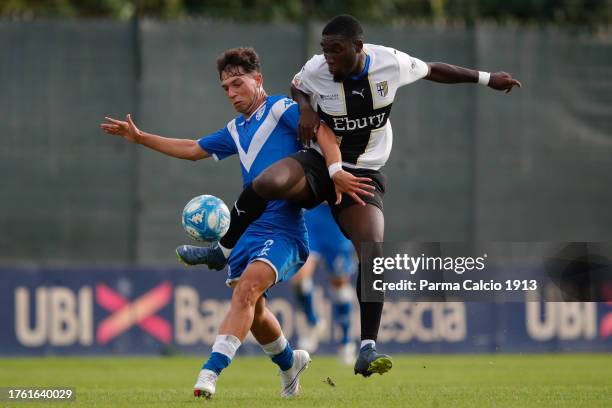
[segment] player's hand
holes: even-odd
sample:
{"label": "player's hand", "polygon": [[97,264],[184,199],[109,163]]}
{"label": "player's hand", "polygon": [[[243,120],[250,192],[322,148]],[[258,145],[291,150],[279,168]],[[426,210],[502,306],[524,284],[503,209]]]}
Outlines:
{"label": "player's hand", "polygon": [[514,86],[522,87],[522,85],[519,81],[515,79],[509,74],[505,72],[501,71],[499,72],[491,73],[489,81],[488,86],[496,90],[505,91],[505,93],[509,93]]}
{"label": "player's hand", "polygon": [[357,177],[350,173],[343,170],[340,170],[334,174],[332,179],[335,185],[336,197],[335,206],[341,202],[343,193],[347,194],[353,198],[359,205],[365,205],[365,202],[358,195],[369,196],[374,196],[373,190],[375,190],[375,186],[367,183],[373,181],[369,178],[363,177]]}
{"label": "player's hand", "polygon": [[304,146],[309,147],[311,141],[316,134],[319,128],[320,120],[318,113],[312,109],[308,108],[309,109],[302,109],[298,125],[298,134],[301,141]]}
{"label": "player's hand", "polygon": [[105,117],[106,121],[100,125],[101,129],[106,133],[120,136],[129,141],[133,143],[139,143],[141,132],[136,126],[132,120],[130,113],[126,117],[126,121],[122,121],[114,119],[109,117]]}

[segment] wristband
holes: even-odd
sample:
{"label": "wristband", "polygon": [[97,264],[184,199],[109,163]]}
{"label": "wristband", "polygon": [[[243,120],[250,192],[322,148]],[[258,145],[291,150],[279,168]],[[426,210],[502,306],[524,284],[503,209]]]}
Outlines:
{"label": "wristband", "polygon": [[342,166],[341,162],[335,162],[328,166],[328,170],[330,178],[330,179],[338,172],[342,170]]}
{"label": "wristband", "polygon": [[491,74],[489,72],[479,71],[478,74],[478,83],[482,85],[488,86],[490,79]]}

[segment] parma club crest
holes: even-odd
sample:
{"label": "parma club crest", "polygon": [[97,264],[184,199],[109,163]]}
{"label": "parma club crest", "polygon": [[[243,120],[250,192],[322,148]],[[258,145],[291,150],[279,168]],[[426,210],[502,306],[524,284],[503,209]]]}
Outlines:
{"label": "parma club crest", "polygon": [[387,81],[384,81],[376,83],[376,87],[378,94],[382,97],[383,97],[387,96],[388,92],[388,83]]}

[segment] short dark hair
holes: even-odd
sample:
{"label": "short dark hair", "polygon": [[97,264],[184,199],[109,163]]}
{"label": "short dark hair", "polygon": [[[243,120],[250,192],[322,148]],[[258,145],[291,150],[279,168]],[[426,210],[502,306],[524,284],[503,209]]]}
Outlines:
{"label": "short dark hair", "polygon": [[354,40],[362,37],[363,31],[361,24],[354,16],[344,14],[346,15],[338,15],[328,22],[323,29],[322,35],[339,35],[349,39]]}
{"label": "short dark hair", "polygon": [[226,50],[217,58],[217,67],[220,78],[224,71],[228,69],[242,67],[246,73],[260,72],[260,62],[259,57],[255,50],[251,47],[239,47]]}

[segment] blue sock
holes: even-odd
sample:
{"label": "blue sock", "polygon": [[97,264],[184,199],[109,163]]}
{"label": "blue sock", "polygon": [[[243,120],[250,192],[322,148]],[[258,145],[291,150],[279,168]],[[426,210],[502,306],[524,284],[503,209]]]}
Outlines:
{"label": "blue sock", "polygon": [[312,291],[308,291],[310,292],[304,294],[304,312],[306,316],[308,323],[312,326],[316,325],[318,321],[318,318],[314,310],[313,301]]}
{"label": "blue sock", "polygon": [[333,302],[333,320],[340,325],[342,335],[340,343],[342,344],[346,344],[350,342],[351,314],[352,306],[352,302]]}
{"label": "blue sock", "polygon": [[288,342],[285,349],[280,353],[272,357],[272,361],[279,366],[279,368],[283,371],[290,369],[293,365],[293,350]]}
{"label": "blue sock", "polygon": [[300,282],[295,288],[295,292],[298,303],[305,315],[308,323],[312,326],[316,325],[318,321],[318,318],[314,309],[313,300],[313,287],[312,280],[308,280],[310,281]]}
{"label": "blue sock", "polygon": [[212,352],[209,358],[206,362],[202,367],[202,369],[207,369],[212,371],[219,375],[223,369],[225,369],[231,363],[231,359],[227,356],[221,353],[217,352]]}

